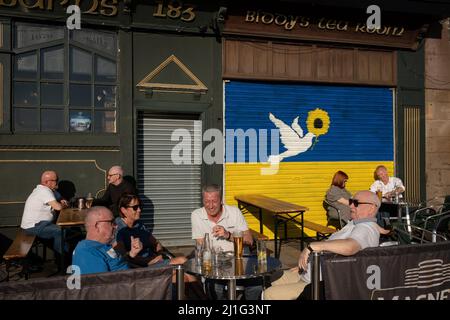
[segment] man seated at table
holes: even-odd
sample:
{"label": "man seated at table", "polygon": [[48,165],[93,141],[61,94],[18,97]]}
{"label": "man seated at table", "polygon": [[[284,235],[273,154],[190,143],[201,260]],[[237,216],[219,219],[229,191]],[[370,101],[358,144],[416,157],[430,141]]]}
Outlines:
{"label": "man seated at table", "polygon": [[[208,233],[213,248],[216,250],[220,248],[223,251],[234,251],[233,238],[233,232],[238,231],[243,232],[243,240],[244,244],[253,245],[253,238],[244,217],[242,213],[237,207],[222,204],[222,191],[220,186],[216,185],[208,185],[203,187],[202,191],[203,207],[195,210],[191,213],[192,233],[192,237],[197,243],[202,245],[205,234]],[[251,279],[247,280],[238,280],[238,285],[245,285],[245,296],[247,300],[257,300],[262,290],[261,279]],[[207,292],[210,298],[222,300],[226,297],[224,292],[225,286],[224,282],[206,280]]]}
{"label": "man seated at table", "polygon": [[[390,201],[393,197],[395,198],[396,194],[402,197],[401,193],[405,192],[405,188],[400,178],[395,177],[391,177],[388,175],[388,171],[386,167],[382,165],[378,165],[375,170],[375,175],[377,179],[370,187],[370,191],[375,192],[380,191],[382,194],[382,202]],[[396,215],[397,208],[391,208],[384,206],[379,211],[377,215],[377,222],[380,226],[384,227],[388,227],[390,224],[390,215]]]}
{"label": "man seated at table", "polygon": [[[86,235],[86,239],[78,243],[73,253],[72,264],[78,266],[81,274],[85,274],[124,270],[130,269],[125,257],[119,254],[113,249],[112,245],[115,235],[116,227],[115,220],[112,213],[108,208],[100,206],[96,206],[88,209],[85,220]],[[142,244],[139,238],[131,238],[131,247],[126,255],[134,259],[142,249]]]}
{"label": "man seated at table", "polygon": [[[338,231],[330,236],[328,240],[310,243],[301,253],[298,262],[298,267],[283,272],[282,277],[271,283],[273,285],[264,291],[264,296],[266,300],[292,300],[298,298],[301,293],[301,299],[309,299],[311,295],[311,266],[309,262],[310,254],[315,251],[319,252],[326,251],[346,256],[350,256],[368,247],[376,247],[379,245],[380,229],[376,222],[376,214],[380,205],[380,201],[376,195],[369,191],[360,191],[355,194],[353,199],[350,199],[351,213],[351,219],[348,224]],[[298,272],[302,269],[302,273]]]}
{"label": "man seated at table", "polygon": [[[56,200],[60,196],[56,192],[58,180],[57,172],[53,171],[44,171],[41,176],[39,184],[28,197],[25,203],[21,224],[21,228],[25,230],[27,233],[35,235],[40,238],[45,239],[52,239],[54,251],[60,254],[63,252],[61,245],[61,228],[54,223],[56,220],[56,215],[55,211],[59,211],[64,208],[68,207],[68,202],[63,199]],[[68,251],[67,247],[64,251]]]}
{"label": "man seated at table", "polygon": [[381,191],[382,193],[383,200],[389,200],[397,194],[399,195],[405,191],[405,188],[400,178],[394,177],[390,177],[387,168],[383,165],[379,165],[375,170],[375,175],[377,179],[370,187],[370,191],[374,192]]}
{"label": "man seated at table", "polygon": [[127,180],[124,179],[124,172],[121,166],[115,166],[111,167],[108,172],[107,178],[109,184],[102,197],[97,199],[93,199],[92,206],[105,206],[110,208],[116,218],[119,214],[118,204],[120,198],[123,193],[130,193],[137,194],[136,187]]}

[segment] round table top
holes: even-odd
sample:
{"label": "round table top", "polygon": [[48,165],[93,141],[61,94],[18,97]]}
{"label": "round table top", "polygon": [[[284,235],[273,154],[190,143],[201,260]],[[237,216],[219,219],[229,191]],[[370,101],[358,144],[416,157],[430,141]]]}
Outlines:
{"label": "round table top", "polygon": [[197,264],[195,258],[192,258],[185,262],[184,267],[186,272],[192,274],[204,277],[210,279],[226,280],[235,279],[247,279],[260,277],[272,273],[281,268],[281,263],[278,259],[271,257],[267,257],[267,263],[258,263],[258,260],[256,256],[249,256],[238,259],[232,257],[226,261],[219,262],[218,265],[213,265],[211,269],[206,272],[202,265]]}

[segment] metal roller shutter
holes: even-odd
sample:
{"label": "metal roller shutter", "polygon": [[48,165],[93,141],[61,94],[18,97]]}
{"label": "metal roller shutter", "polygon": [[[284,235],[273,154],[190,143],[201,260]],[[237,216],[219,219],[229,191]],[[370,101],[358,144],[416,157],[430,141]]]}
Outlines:
{"label": "metal roller shutter", "polygon": [[141,217],[145,224],[153,229],[154,236],[166,246],[192,245],[190,215],[193,210],[201,206],[201,165],[192,161],[188,164],[177,165],[173,163],[171,156],[173,148],[181,142],[171,140],[173,131],[177,129],[185,129],[190,133],[191,141],[182,140],[190,145],[192,159],[200,154],[201,160],[201,121],[190,118],[177,118],[173,115],[167,116],[159,116],[140,113],[138,118],[137,135],[137,172],[139,193],[144,205]]}

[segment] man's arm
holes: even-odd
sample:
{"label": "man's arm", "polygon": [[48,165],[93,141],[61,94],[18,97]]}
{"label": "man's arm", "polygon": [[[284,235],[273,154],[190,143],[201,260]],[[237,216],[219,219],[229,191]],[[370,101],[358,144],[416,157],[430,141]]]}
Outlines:
{"label": "man's arm", "polygon": [[[350,256],[355,254],[361,250],[361,245],[355,240],[350,238],[348,239],[343,239],[314,242],[310,243],[308,247],[315,251],[327,251],[338,254],[346,256]],[[308,260],[309,254],[311,253],[309,249],[305,248],[301,253],[299,259],[298,264],[303,270],[307,270]]]}
{"label": "man's arm", "polygon": [[48,204],[49,205],[55,210],[58,211],[62,210],[63,208],[67,208],[68,206],[63,203],[61,203],[56,200],[51,200],[53,201],[49,201]]}

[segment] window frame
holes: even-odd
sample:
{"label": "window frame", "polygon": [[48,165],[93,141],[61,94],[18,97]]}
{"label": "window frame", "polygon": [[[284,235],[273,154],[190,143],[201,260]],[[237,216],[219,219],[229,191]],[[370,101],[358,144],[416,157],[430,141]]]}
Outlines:
{"label": "window frame", "polygon": [[[119,86],[119,39],[118,32],[107,30],[97,30],[100,32],[111,35],[114,41],[115,56],[87,45],[75,40],[72,33],[77,30],[69,30],[63,26],[59,25],[57,27],[64,29],[64,34],[63,38],[12,49],[13,55],[11,58],[11,77],[9,82],[13,85],[22,81],[36,83],[38,95],[38,100],[35,106],[23,106],[17,104],[14,100],[14,87],[11,91],[13,95],[10,100],[11,104],[9,109],[11,113],[10,117],[11,121],[10,127],[10,131],[16,134],[40,134],[91,135],[118,135]],[[62,79],[45,78],[41,63],[45,49],[62,47],[63,51],[63,74]],[[90,80],[71,80],[71,50],[74,48],[87,52],[90,56],[91,60],[91,75]],[[26,53],[35,53],[37,62],[36,69],[37,71],[35,79],[24,79],[15,74],[16,62],[16,56]],[[37,130],[17,130],[15,127],[15,114],[17,109],[26,109],[29,108],[36,108],[38,115]],[[70,96],[70,89],[72,84],[80,84],[89,85],[91,90],[90,105],[80,107],[71,105]],[[98,86],[111,86],[115,92],[114,107],[110,108],[102,108],[96,107],[94,94]],[[112,61],[115,65],[115,71],[114,80],[109,82],[96,80],[96,62],[99,57]],[[62,110],[64,124],[60,130],[45,130],[43,127],[42,114],[47,110]],[[43,103],[42,88],[44,84],[62,84],[62,103],[54,105]],[[90,116],[91,125],[89,131],[78,132],[72,129],[70,124],[71,120],[71,114],[78,110],[85,110]],[[112,111],[114,115],[114,120],[111,124],[112,131],[108,132],[108,125],[103,125],[103,131],[96,131],[96,116],[102,112]],[[21,24],[32,25],[39,27],[51,27],[51,24],[33,23],[26,21],[15,21],[12,27],[13,40],[16,41],[17,31],[17,26]],[[98,31],[95,29],[88,29],[88,31]]]}

